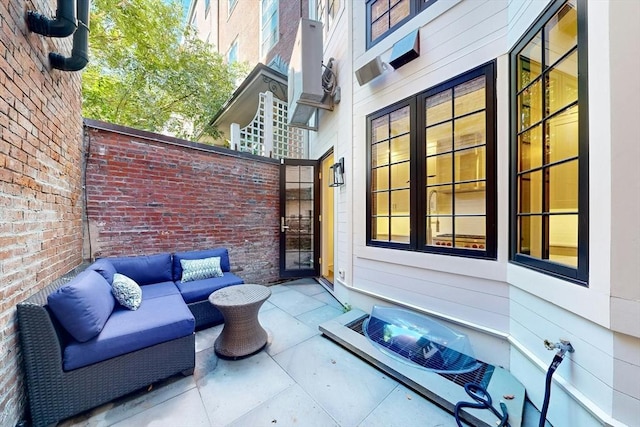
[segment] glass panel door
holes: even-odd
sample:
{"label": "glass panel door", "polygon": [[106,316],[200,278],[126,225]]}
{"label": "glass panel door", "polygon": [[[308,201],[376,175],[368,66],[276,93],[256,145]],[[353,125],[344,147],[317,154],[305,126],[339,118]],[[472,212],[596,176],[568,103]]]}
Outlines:
{"label": "glass panel door", "polygon": [[281,171],[281,184],[280,251],[280,277],[313,277],[318,275],[318,263],[319,244],[318,237],[319,225],[318,174],[317,169],[318,161],[285,159]]}

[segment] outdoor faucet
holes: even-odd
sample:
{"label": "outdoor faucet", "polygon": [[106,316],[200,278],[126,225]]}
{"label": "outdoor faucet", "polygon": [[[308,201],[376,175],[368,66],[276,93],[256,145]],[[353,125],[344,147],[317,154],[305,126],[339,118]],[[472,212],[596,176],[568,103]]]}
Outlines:
{"label": "outdoor faucet", "polygon": [[558,349],[556,356],[563,357],[565,356],[566,352],[573,353],[575,350],[571,344],[569,340],[564,339],[560,339],[560,342],[554,343],[548,340],[544,340],[545,347],[549,350],[553,350]]}

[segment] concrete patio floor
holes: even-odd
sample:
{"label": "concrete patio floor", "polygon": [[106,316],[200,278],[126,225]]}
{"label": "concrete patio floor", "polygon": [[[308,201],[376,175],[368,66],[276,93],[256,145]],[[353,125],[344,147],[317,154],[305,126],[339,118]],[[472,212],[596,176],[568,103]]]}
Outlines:
{"label": "concrete patio floor", "polygon": [[304,279],[269,287],[273,293],[260,310],[259,320],[269,333],[269,341],[264,350],[250,357],[235,361],[219,359],[213,351],[213,344],[222,329],[222,324],[196,333],[196,369],[193,376],[183,377],[179,375],[78,416],[61,422],[61,426],[169,426],[173,427],[212,426],[279,426],[361,426],[382,427],[415,425],[428,426],[457,426],[453,416],[323,336],[319,332],[318,325],[343,313],[342,306],[314,279]]}

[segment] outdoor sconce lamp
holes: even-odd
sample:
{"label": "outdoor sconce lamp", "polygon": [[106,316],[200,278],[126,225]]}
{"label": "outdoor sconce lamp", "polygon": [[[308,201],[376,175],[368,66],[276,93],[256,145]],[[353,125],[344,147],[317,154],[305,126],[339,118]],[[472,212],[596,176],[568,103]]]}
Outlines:
{"label": "outdoor sconce lamp", "polygon": [[344,184],[344,159],[342,156],[337,163],[336,163],[329,167],[332,171],[330,178],[329,187],[336,187],[340,186]]}

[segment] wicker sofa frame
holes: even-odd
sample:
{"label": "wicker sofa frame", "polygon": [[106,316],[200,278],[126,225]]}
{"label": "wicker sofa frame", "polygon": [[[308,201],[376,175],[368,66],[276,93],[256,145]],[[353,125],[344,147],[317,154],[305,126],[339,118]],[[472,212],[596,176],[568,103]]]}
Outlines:
{"label": "wicker sofa frame", "polygon": [[39,291],[17,306],[17,311],[30,410],[33,427],[54,425],[62,420],[179,373],[187,376],[193,373],[195,365],[195,334],[162,343],[67,372],[62,369],[63,343],[65,339],[63,329],[50,314],[46,306],[48,295],[71,280],[82,268],[78,268]]}

